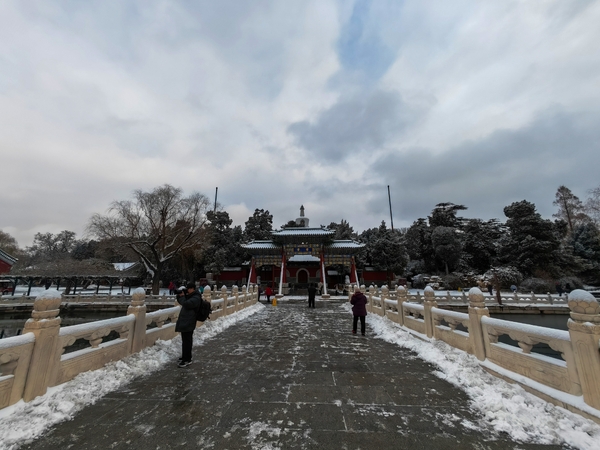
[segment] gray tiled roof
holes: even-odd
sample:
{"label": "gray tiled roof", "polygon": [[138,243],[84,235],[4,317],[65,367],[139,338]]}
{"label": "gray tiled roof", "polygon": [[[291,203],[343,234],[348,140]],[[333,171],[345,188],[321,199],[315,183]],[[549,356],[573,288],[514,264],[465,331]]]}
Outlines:
{"label": "gray tiled roof", "polygon": [[336,240],[330,245],[326,247],[329,248],[333,248],[335,249],[340,248],[361,248],[365,247],[365,244],[350,240]]}
{"label": "gray tiled roof", "polygon": [[271,233],[275,236],[330,236],[335,234],[336,231],[322,228],[310,228],[298,227],[296,228],[288,228],[281,230],[274,231]]}

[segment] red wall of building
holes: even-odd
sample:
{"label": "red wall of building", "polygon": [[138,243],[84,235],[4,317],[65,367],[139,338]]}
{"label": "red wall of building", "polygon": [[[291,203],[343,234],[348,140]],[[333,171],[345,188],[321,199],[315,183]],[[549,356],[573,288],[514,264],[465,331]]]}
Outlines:
{"label": "red wall of building", "polygon": [[1,260],[0,261],[0,274],[6,274],[10,272],[12,266]]}

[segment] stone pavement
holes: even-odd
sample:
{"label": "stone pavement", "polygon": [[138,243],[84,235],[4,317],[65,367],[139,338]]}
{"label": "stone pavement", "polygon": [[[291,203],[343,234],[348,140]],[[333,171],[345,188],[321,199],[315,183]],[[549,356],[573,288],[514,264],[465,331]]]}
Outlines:
{"label": "stone pavement", "polygon": [[469,426],[482,420],[469,408],[467,394],[431,374],[434,368],[409,351],[370,336],[368,323],[366,337],[351,335],[351,317],[339,301],[317,302],[317,309],[307,309],[305,303],[287,301],[276,307],[268,306],[258,314],[238,323],[194,350],[194,363],[186,369],[176,368],[176,361],[157,372],[136,380],[81,411],[72,421],[60,424],[32,443],[21,447],[27,449],[197,449],[429,449],[553,449],[561,447],[517,443],[504,436],[494,436],[491,431],[478,431]]}

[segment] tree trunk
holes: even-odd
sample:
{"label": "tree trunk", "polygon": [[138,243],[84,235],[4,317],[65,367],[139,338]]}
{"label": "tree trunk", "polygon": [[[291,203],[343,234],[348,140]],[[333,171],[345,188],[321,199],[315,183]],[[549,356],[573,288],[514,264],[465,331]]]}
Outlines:
{"label": "tree trunk", "polygon": [[449,275],[449,271],[447,262],[445,261],[444,260],[445,267],[445,271],[447,276]]}
{"label": "tree trunk", "polygon": [[157,264],[152,280],[152,295],[159,295],[160,291],[160,279],[162,271],[162,265],[158,264]]}

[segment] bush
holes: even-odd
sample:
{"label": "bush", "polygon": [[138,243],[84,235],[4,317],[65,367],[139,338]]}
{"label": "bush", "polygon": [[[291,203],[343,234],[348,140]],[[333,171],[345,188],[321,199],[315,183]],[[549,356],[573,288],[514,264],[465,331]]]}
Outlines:
{"label": "bush", "polygon": [[[566,286],[568,283],[570,286],[570,290],[577,289],[583,289],[584,287],[583,283],[582,282],[579,278],[572,276],[567,276],[559,279],[558,281],[562,286],[565,291],[567,291]],[[555,289],[553,286],[553,291],[554,293]]]}
{"label": "bush", "polygon": [[418,274],[413,277],[411,283],[411,287],[417,289],[424,289],[426,286],[429,280],[429,276],[424,274]]}
{"label": "bush", "polygon": [[519,291],[530,293],[528,292],[533,292],[537,294],[545,294],[549,292],[555,292],[555,288],[552,282],[548,280],[543,279],[539,278],[528,278],[523,281],[519,287]]}
{"label": "bush", "polygon": [[463,283],[460,277],[454,274],[450,274],[445,276],[441,279],[443,279],[444,289],[451,290],[458,290],[458,289],[463,287]]}

